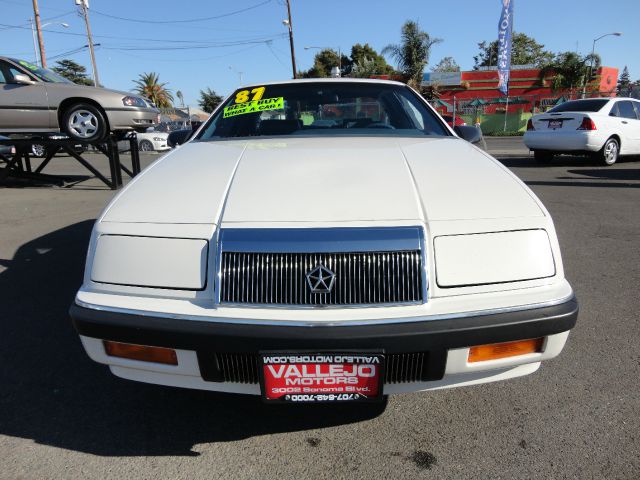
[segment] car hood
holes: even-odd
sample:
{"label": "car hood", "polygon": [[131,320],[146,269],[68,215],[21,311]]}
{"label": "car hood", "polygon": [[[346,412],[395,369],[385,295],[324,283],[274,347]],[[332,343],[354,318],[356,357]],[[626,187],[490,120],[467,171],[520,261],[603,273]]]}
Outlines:
{"label": "car hood", "polygon": [[445,220],[542,216],[544,212],[528,189],[498,162],[470,144],[457,138],[383,138],[379,137],[319,138],[256,139],[243,141],[189,142],[152,165],[129,185],[107,208],[101,221],[114,222],[230,224],[282,222],[305,222],[322,224],[346,222],[413,222]]}

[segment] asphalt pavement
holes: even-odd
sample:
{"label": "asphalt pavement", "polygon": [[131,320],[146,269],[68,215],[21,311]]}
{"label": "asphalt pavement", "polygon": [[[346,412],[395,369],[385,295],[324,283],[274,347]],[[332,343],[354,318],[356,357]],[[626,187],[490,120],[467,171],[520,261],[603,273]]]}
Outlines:
{"label": "asphalt pavement", "polygon": [[[0,190],[0,479],[81,479],[318,478],[490,478],[494,479],[557,478],[640,479],[640,355],[638,350],[640,295],[640,160],[632,159],[607,168],[580,157],[559,157],[551,166],[538,166],[517,138],[488,139],[488,147],[540,197],[555,219],[567,276],[580,300],[581,314],[561,356],[544,364],[537,373],[523,378],[479,386],[390,397],[388,403],[374,408],[351,405],[324,407],[275,407],[262,405],[258,398],[168,388],[120,380],[87,358],[66,314],[82,278],[83,265],[92,222],[113,194],[68,158],[54,159],[52,172],[78,175],[77,182],[68,188],[31,186],[22,182]],[[158,156],[144,154],[144,166]]]}

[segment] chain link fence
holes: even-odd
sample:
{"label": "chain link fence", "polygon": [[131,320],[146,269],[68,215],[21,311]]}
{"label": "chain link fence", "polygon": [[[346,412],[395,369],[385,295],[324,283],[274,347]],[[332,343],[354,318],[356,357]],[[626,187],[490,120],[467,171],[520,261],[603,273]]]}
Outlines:
{"label": "chain link fence", "polygon": [[[583,98],[582,91],[574,91],[551,94],[496,96],[482,96],[458,98],[454,97],[442,97],[428,102],[441,114],[453,118],[453,124],[458,125],[462,124],[479,126],[484,135],[517,135],[525,132],[528,120],[535,114],[543,113],[560,104],[573,99]],[[615,96],[615,89],[608,92],[602,92],[586,96],[593,97],[600,97]]]}

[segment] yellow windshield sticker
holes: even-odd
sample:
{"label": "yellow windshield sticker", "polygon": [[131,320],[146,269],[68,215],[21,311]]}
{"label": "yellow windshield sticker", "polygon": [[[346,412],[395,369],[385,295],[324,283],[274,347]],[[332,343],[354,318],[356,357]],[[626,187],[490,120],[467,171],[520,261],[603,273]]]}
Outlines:
{"label": "yellow windshield sticker", "polygon": [[18,63],[23,66],[31,70],[38,70],[39,67],[23,60],[20,60]]}
{"label": "yellow windshield sticker", "polygon": [[273,98],[269,98],[257,100],[253,100],[242,103],[237,103],[224,108],[223,118],[226,118],[238,115],[273,110],[284,109],[284,97],[275,97]]}
{"label": "yellow windshield sticker", "polygon": [[[265,91],[265,87],[257,87],[251,90],[242,90],[237,93],[235,99],[235,103],[245,103],[250,100],[252,101],[261,100]],[[249,98],[251,93],[253,96]]]}

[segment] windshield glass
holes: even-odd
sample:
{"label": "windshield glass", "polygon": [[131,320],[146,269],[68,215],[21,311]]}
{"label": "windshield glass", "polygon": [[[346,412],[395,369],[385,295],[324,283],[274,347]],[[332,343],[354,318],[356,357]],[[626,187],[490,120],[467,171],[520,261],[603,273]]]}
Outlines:
{"label": "windshield glass", "polygon": [[429,108],[424,105],[409,88],[394,84],[343,82],[306,82],[249,87],[236,91],[212,117],[199,137],[200,141],[262,136],[332,136],[336,135],[395,136],[451,135],[442,123]]}
{"label": "windshield glass", "polygon": [[585,99],[583,100],[569,101],[561,104],[548,111],[550,112],[597,112],[603,108],[609,100],[607,99]]}
{"label": "windshield glass", "polygon": [[39,79],[45,82],[54,83],[73,83],[73,82],[55,72],[48,69],[42,68],[23,60],[19,60],[11,59],[16,63],[20,65],[34,75]]}

